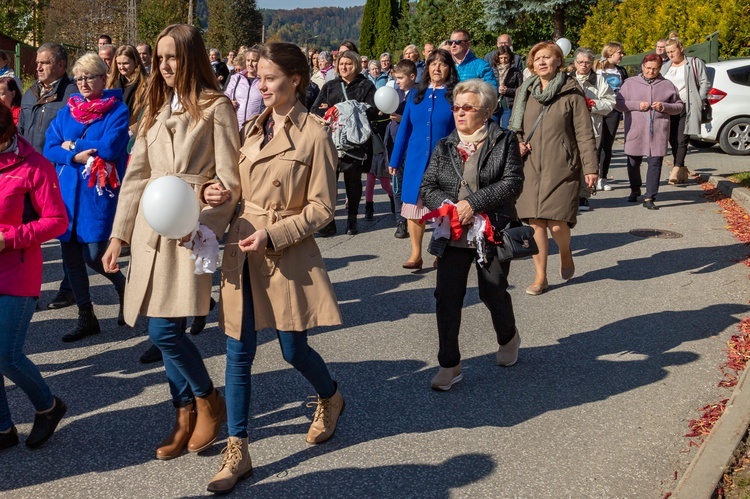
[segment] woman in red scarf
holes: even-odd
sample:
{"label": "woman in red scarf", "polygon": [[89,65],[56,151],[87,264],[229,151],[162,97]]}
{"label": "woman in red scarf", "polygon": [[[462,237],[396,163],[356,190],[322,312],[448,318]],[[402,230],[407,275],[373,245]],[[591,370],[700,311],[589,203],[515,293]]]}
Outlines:
{"label": "woman in red scarf", "polygon": [[90,298],[87,265],[111,281],[119,297],[120,309],[118,324],[123,325],[122,308],[125,279],[121,272],[106,273],[102,266],[102,260],[112,228],[121,180],[124,174],[127,160],[129,113],[127,106],[122,102],[122,89],[105,90],[108,67],[96,53],[87,53],[78,60],[73,68],[74,78],[80,92],[72,95],[66,107],[60,110],[47,131],[44,156],[54,163],[59,177],[60,188],[70,220],[67,231],[60,237],[63,264],[69,276],[79,311],[77,326],[62,338],[64,342],[72,342],[101,331]]}

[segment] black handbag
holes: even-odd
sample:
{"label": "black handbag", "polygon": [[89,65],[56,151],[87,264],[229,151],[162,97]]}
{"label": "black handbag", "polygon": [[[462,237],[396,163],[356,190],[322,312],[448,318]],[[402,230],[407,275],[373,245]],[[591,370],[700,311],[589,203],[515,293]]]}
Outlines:
{"label": "black handbag", "polygon": [[[534,230],[531,226],[525,225],[519,220],[515,220],[502,227],[498,227],[493,224],[493,238],[495,242],[495,252],[499,261],[508,261],[508,260],[525,258],[539,253],[538,246],[533,238]],[[462,185],[473,195],[473,191],[463,177],[452,155],[449,150],[449,154],[452,165],[460,180]],[[544,114],[545,107],[541,114]],[[492,253],[491,249],[488,254]]]}
{"label": "black handbag", "polygon": [[496,242],[496,248],[497,256],[500,261],[505,261],[524,258],[538,254],[539,250],[534,238],[534,231],[533,227],[523,224],[520,220],[516,220],[509,223],[504,229],[494,229],[494,238]]}

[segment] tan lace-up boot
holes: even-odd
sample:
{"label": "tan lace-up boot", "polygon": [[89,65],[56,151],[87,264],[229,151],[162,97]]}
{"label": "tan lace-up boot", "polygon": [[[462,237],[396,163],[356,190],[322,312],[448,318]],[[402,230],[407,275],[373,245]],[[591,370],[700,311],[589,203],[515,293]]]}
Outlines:
{"label": "tan lace-up boot", "polygon": [[222,494],[232,491],[236,485],[238,481],[250,477],[253,473],[252,463],[248,448],[248,438],[230,437],[228,437],[227,446],[221,451],[221,464],[219,472],[215,475],[207,487],[208,491],[213,493]]}
{"label": "tan lace-up boot", "polygon": [[343,412],[345,406],[345,402],[338,389],[330,398],[324,399],[318,396],[316,401],[309,402],[306,407],[312,407],[317,406],[313,416],[313,420],[306,437],[306,441],[311,444],[317,444],[325,442],[332,437],[335,431],[339,417]]}

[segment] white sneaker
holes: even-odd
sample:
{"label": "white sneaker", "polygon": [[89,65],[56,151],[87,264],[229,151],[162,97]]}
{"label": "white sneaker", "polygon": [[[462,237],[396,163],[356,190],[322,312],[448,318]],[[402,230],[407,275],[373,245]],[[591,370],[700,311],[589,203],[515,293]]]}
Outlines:
{"label": "white sneaker", "polygon": [[597,190],[604,191],[612,191],[613,189],[607,182],[605,179],[599,178],[597,182]]}

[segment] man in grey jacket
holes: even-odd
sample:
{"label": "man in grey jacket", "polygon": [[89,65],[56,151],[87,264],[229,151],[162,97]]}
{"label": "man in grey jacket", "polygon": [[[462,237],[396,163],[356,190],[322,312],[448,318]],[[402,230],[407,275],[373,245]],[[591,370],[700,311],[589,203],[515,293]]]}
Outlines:
{"label": "man in grey jacket", "polygon": [[[62,45],[55,43],[45,43],[38,49],[36,57],[37,73],[38,80],[23,94],[18,126],[19,133],[30,142],[37,152],[42,153],[44,148],[47,129],[61,108],[67,104],[71,94],[77,92],[77,88],[73,81],[67,76],[68,57],[66,49]],[[66,274],[57,295],[47,306],[51,309],[63,308],[74,304],[75,300]]]}

